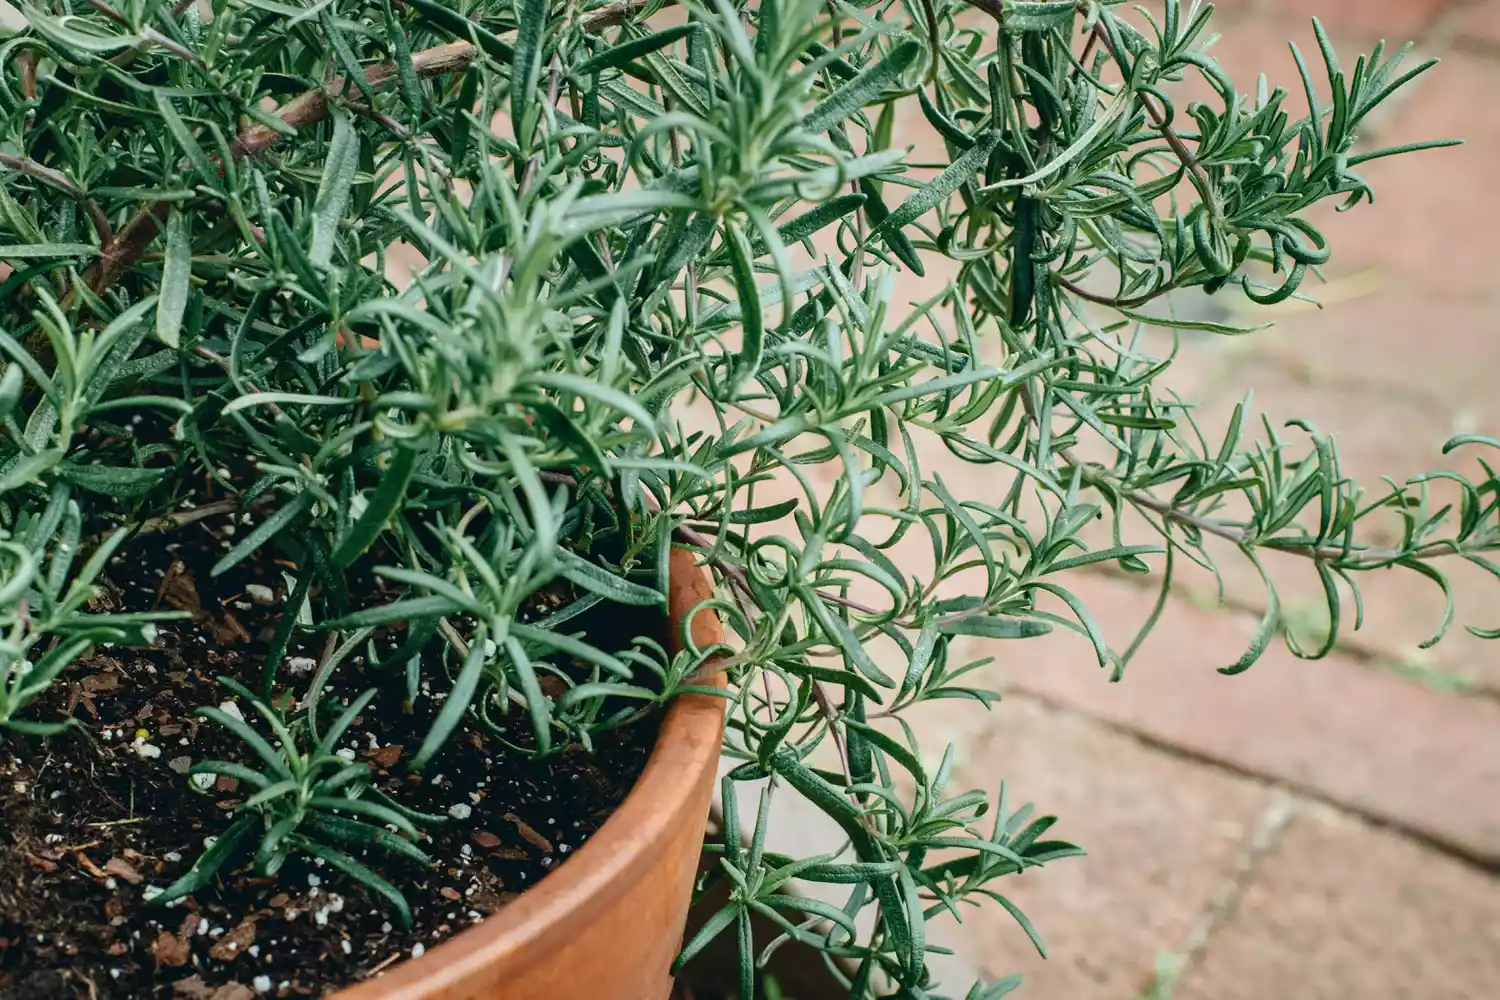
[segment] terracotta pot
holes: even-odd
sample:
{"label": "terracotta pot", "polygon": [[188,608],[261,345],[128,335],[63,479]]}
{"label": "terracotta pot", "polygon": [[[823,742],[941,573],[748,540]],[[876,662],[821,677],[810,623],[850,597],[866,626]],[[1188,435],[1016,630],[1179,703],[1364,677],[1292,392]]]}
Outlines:
{"label": "terracotta pot", "polygon": [[[333,1000],[665,1000],[671,988],[670,966],[680,947],[719,758],[724,703],[720,698],[698,695],[679,697],[668,710],[646,769],[622,804],[578,852],[495,915],[415,959],[398,964],[379,977],[337,993]],[[676,644],[681,622],[693,605],[711,595],[711,582],[687,551],[672,551],[669,609],[672,642]],[[715,615],[702,611],[692,622],[692,636],[700,646],[720,641],[723,627]]]}

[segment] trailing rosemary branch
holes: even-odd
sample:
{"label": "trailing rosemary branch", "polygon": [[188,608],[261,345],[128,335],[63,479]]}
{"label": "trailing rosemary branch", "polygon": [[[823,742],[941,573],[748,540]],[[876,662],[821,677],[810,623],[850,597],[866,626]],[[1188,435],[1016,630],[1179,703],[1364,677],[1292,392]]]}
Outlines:
{"label": "trailing rosemary branch", "polygon": [[[421,864],[422,820],[368,793],[364,772],[331,756],[317,720],[404,707],[363,693],[379,663],[404,670],[407,702],[444,694],[414,767],[437,759],[466,727],[503,737],[508,752],[547,755],[634,719],[727,669],[726,828],[716,850],[732,899],[682,951],[685,962],[719,933],[737,934],[744,996],[774,942],[752,939],[752,912],[822,950],[853,996],[999,998],[1016,985],[934,983],[924,925],[963,904],[997,899],[1041,949],[1039,932],[996,890],[997,880],[1081,852],[1046,835],[1054,819],[952,784],[952,755],[917,743],[901,712],[933,698],[995,699],[954,639],[1021,640],[1061,628],[1087,635],[1100,667],[1120,672],[1144,636],[1106,637],[1067,580],[1093,563],[1161,576],[1164,600],[1181,559],[1216,568],[1208,540],[1224,540],[1268,580],[1265,621],[1231,673],[1248,668],[1280,636],[1299,656],[1324,656],[1360,617],[1359,574],[1396,567],[1449,591],[1443,565],[1464,559],[1500,576],[1500,480],[1486,459],[1500,440],[1468,435],[1445,444],[1474,462],[1472,478],[1446,471],[1365,490],[1342,473],[1336,441],[1305,422],[1235,410],[1228,428],[1201,428],[1148,331],[1252,332],[1173,317],[1183,294],[1244,296],[1259,304],[1310,295],[1337,239],[1308,220],[1330,198],[1349,210],[1374,197],[1361,165],[1446,141],[1368,149],[1360,130],[1374,108],[1431,66],[1384,47],[1341,61],[1316,22],[1291,87],[1313,110],[1298,118],[1283,88],[1241,93],[1212,58],[1209,5],[1168,0],[1136,13],[1111,0],[689,3],[658,19],[663,3],[520,0],[215,0],[210,13],[153,0],[24,3],[27,27],[0,40],[0,578],[0,728],[45,734],[31,707],[97,641],[150,641],[148,620],[91,614],[86,599],[116,541],[232,510],[251,519],[215,571],[268,554],[296,568],[286,619],[260,676],[230,678],[252,715],[204,711],[244,739],[245,759],[201,765],[248,781],[255,798],[173,896],[254,859],[271,874],[296,850],[326,859],[402,911],[400,868],[368,868],[335,845],[359,844]],[[714,576],[731,643],[670,655],[653,640],[604,649],[577,624],[595,604],[661,609],[671,548],[691,548]],[[1315,650],[1298,644],[1262,566],[1266,553],[1300,556],[1327,593],[1329,631]],[[803,796],[844,830],[841,853],[793,859],[767,849],[768,827],[783,796]],[[329,652],[310,679],[279,670],[293,630],[323,635]],[[769,778],[754,831],[738,830],[737,784]],[[799,881],[848,886],[842,907],[790,891]],[[921,156],[892,143],[899,115],[927,130]],[[944,274],[934,296],[908,303],[904,275]],[[936,471],[952,461],[984,467],[968,491]],[[1185,77],[1204,80],[1212,99],[1182,104],[1174,96]],[[1150,544],[1123,543],[1126,522],[1149,526]],[[542,593],[568,593],[567,604],[537,618]]]}

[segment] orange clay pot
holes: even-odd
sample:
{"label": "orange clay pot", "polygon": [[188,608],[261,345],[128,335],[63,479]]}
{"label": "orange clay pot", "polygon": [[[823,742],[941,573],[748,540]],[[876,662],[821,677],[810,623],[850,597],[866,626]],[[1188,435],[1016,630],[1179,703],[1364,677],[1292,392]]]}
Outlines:
{"label": "orange clay pot", "polygon": [[[577,853],[483,923],[369,981],[337,993],[332,1000],[665,1000],[671,988],[670,966],[680,947],[716,774],[723,719],[723,700],[705,695],[687,695],[671,703],[647,766],[627,798]],[[679,645],[680,624],[692,606],[711,595],[710,579],[685,550],[672,551],[669,609],[672,645]],[[692,621],[692,636],[699,647],[720,641],[723,627],[712,611],[702,611]]]}

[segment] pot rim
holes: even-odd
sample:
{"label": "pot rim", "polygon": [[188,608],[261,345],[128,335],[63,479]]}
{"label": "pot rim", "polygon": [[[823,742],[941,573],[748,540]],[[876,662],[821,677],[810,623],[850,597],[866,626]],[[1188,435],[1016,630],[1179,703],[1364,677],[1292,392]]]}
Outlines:
{"label": "pot rim", "polygon": [[[556,940],[574,935],[589,909],[618,897],[634,878],[648,877],[655,866],[655,848],[683,823],[693,822],[693,791],[716,772],[721,747],[724,698],[690,693],[676,697],[666,713],[646,767],[622,803],[585,844],[535,884],[491,916],[425,952],[421,958],[403,960],[379,976],[342,989],[331,1000],[423,1000],[450,995],[459,996],[470,981],[493,980],[493,967],[503,964],[522,966],[530,953],[545,954]],[[674,652],[681,647],[681,623],[694,606],[714,595],[710,576],[686,549],[672,549],[667,615],[671,626],[670,645]],[[723,625],[713,610],[705,607],[694,616],[691,626],[692,641],[700,649],[723,641]],[[724,686],[721,672],[710,683]]]}

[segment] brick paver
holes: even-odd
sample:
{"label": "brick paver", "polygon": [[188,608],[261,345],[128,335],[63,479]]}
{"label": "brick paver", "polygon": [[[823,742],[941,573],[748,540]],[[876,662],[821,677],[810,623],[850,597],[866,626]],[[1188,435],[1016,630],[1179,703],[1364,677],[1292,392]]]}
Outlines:
{"label": "brick paver", "polygon": [[1172,1000],[1348,1000],[1358,997],[1433,1000],[1493,1000],[1500,982],[1500,882],[1385,831],[1332,815],[1299,815],[1283,833],[1279,845],[1261,861],[1233,916],[1210,938],[1204,958],[1188,971],[1172,994]]}
{"label": "brick paver", "polygon": [[1460,20],[1460,33],[1465,41],[1491,47],[1500,48],[1500,0],[1482,0]]}
{"label": "brick paver", "polygon": [[[1194,607],[1186,601],[1173,601],[1118,685],[1094,665],[1086,642],[1068,633],[1023,642],[968,640],[965,658],[993,655],[1007,684],[1137,732],[1171,747],[1278,781],[1420,833],[1493,864],[1500,864],[1500,707],[1477,699],[1433,691],[1420,683],[1335,656],[1319,662],[1298,661],[1278,643],[1251,670],[1230,679],[1215,670],[1236,660],[1249,642],[1256,623],[1249,618]],[[1107,578],[1076,578],[1070,586],[1087,603],[1116,648],[1123,648],[1150,610],[1153,594]]]}
{"label": "brick paver", "polygon": [[[1056,814],[1061,820],[1048,836],[1077,842],[1090,856],[1061,861],[1040,871],[993,884],[1031,918],[1047,945],[1050,958],[1042,960],[1013,920],[997,905],[966,911],[960,927],[941,917],[935,930],[991,979],[1021,972],[1027,981],[1020,996],[1074,1000],[1129,1000],[1152,978],[1158,953],[1178,948],[1199,917],[1202,904],[1233,872],[1241,846],[1270,801],[1271,792],[1258,784],[1148,748],[1128,737],[1103,731],[1086,720],[1018,697],[999,704],[988,717],[962,702],[932,703],[911,714],[920,738],[937,746],[954,738],[969,761],[957,768],[949,789],[984,787],[992,792],[1003,778],[1014,806],[1034,802],[1040,815]],[[947,994],[962,995],[968,983],[944,982]],[[975,734],[974,719],[988,720],[982,731]]]}
{"label": "brick paver", "polygon": [[[1273,316],[1277,326],[1247,341],[1246,367],[1222,370],[1221,386],[1237,388],[1268,381],[1257,366],[1268,364],[1282,369],[1278,374],[1315,389],[1326,389],[1363,398],[1362,416],[1381,406],[1420,409],[1427,418],[1406,433],[1426,469],[1444,461],[1436,452],[1445,435],[1500,430],[1500,403],[1495,396],[1492,375],[1500,366],[1500,297],[1433,298],[1421,284],[1401,274],[1375,270],[1365,277],[1309,288],[1309,294],[1325,297],[1322,309],[1311,307]],[[1397,475],[1416,470],[1388,469]]]}
{"label": "brick paver", "polygon": [[[1401,41],[1422,35],[1445,9],[1461,4],[1462,0],[1261,0],[1263,9],[1276,12],[1304,16],[1316,15],[1332,29],[1341,30]],[[1230,7],[1245,4],[1247,0],[1231,0]]]}

